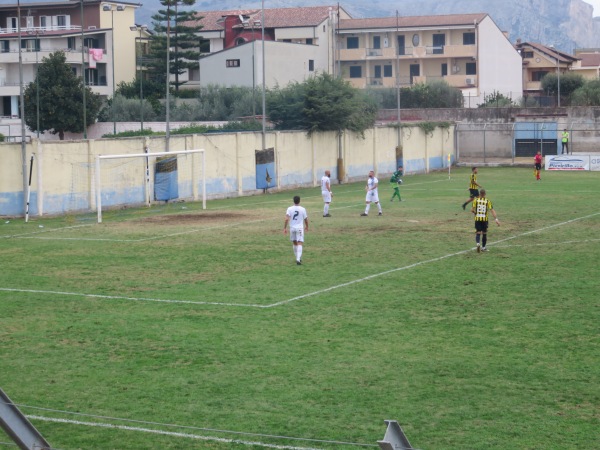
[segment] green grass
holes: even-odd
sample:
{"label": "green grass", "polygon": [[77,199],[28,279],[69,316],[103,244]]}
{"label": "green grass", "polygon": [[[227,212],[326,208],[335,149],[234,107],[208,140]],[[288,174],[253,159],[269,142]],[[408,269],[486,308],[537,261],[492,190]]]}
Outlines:
{"label": "green grass", "polygon": [[[380,187],[384,216],[358,217],[364,207],[363,183],[333,186],[332,219],[324,219],[319,189],[298,190],[311,219],[301,266],[295,265],[289,238],[282,233],[284,216],[294,192],[212,201],[205,212],[196,204],[177,203],[152,209],[128,209],[106,213],[102,225],[94,224],[92,215],[0,222],[0,385],[54,447],[62,449],[261,449],[263,444],[332,450],[376,447],[385,432],[384,419],[398,420],[415,449],[594,449],[600,441],[599,300],[600,226],[599,173],[542,173],[543,181],[536,183],[529,168],[481,168],[478,177],[494,204],[502,226],[490,225],[487,254],[475,253],[472,215],[459,207],[467,197],[468,169],[455,169],[450,180],[447,173],[405,177],[401,191],[404,203],[390,203],[391,189],[384,179]],[[151,434],[141,428],[186,434],[192,436]],[[88,423],[130,426],[131,430],[93,426]],[[246,442],[202,440],[205,436]]]}

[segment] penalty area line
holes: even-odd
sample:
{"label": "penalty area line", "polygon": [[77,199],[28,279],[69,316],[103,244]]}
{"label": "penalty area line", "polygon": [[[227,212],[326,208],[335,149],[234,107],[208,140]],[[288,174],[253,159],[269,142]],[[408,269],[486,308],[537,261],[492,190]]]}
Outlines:
{"label": "penalty area line", "polygon": [[155,434],[174,437],[185,438],[223,443],[236,444],[248,446],[259,446],[264,448],[268,448],[284,450],[322,450],[317,448],[290,446],[288,445],[280,445],[234,439],[222,438],[211,436],[207,436],[185,433],[130,426],[95,422],[87,422],[75,420],[44,417],[46,416],[28,415],[29,419],[47,422],[62,423],[76,425],[132,431]]}
{"label": "penalty area line", "polygon": [[[426,264],[439,261],[470,252],[474,249],[470,248],[465,250],[419,262],[405,266],[370,275],[369,276],[347,282],[309,293],[298,296],[265,306],[269,308],[286,304],[296,301],[304,299],[356,284],[382,276],[401,271],[406,270]],[[494,245],[532,234],[542,232],[554,228],[594,217],[600,215],[600,212],[554,224],[538,229],[522,233],[517,235],[502,239],[494,243],[487,244],[489,246]]]}
{"label": "penalty area line", "polygon": [[142,298],[119,296],[115,296],[96,294],[91,294],[71,292],[52,291],[42,290],[21,289],[11,288],[0,288],[0,292],[10,292],[25,293],[44,294],[70,296],[115,300],[137,301],[146,302],[152,302],[178,304],[207,305],[238,307],[265,308],[265,305],[229,303],[217,302],[181,300],[166,299],[146,298]]}

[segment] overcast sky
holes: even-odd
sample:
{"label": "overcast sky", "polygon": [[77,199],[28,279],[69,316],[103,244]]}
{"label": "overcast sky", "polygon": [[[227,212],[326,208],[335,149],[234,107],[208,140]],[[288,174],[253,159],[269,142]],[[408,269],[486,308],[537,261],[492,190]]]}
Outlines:
{"label": "overcast sky", "polygon": [[593,16],[596,17],[596,16],[600,16],[600,0],[583,0],[587,3],[591,4],[594,8]]}

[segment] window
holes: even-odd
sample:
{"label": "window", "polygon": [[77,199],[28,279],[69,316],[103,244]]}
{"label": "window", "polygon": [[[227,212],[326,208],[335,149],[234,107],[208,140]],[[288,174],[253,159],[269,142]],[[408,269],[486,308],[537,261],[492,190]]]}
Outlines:
{"label": "window", "polygon": [[226,67],[229,68],[235,68],[240,67],[240,60],[238,59],[230,59],[226,60]]}
{"label": "window", "polygon": [[56,22],[58,27],[66,28],[67,24],[67,21],[66,16],[62,15],[58,15],[60,16],[56,16]]}
{"label": "window", "polygon": [[247,42],[246,41],[244,38],[240,37],[235,40],[235,45],[238,46],[242,45]]}
{"label": "window", "polygon": [[406,54],[405,43],[405,37],[406,36],[402,35],[397,36],[398,55],[404,55]]}
{"label": "window", "polygon": [[476,67],[476,63],[472,62],[468,62],[470,63],[466,63],[466,67],[465,71],[466,75],[476,75],[477,73]]}
{"label": "window", "polygon": [[72,37],[68,37],[67,44],[68,49],[71,50],[76,50],[76,38]]}
{"label": "window", "polygon": [[443,54],[444,52],[445,40],[445,34],[433,34],[433,49],[432,54]]}
{"label": "window", "polygon": [[380,49],[381,47],[381,37],[379,36],[374,36],[373,39],[373,48],[376,49]]}
{"label": "window", "polygon": [[41,16],[39,20],[40,20],[40,27],[43,29],[47,29],[50,21],[48,20],[48,16]]}
{"label": "window", "polygon": [[463,45],[474,45],[475,43],[475,33],[473,32],[465,32],[467,33],[463,33]]}
{"label": "window", "polygon": [[382,78],[382,74],[381,67],[380,65],[376,65],[375,67],[374,65],[374,78],[378,79]]}
{"label": "window", "polygon": [[22,39],[21,42],[21,47],[24,51],[31,52],[38,51],[40,50],[39,43],[39,39]]}
{"label": "window", "polygon": [[358,49],[359,47],[359,41],[358,37],[348,37],[347,40],[347,49]]}
{"label": "window", "polygon": [[350,78],[362,78],[362,67],[360,66],[350,66],[349,71]]}
{"label": "window", "polygon": [[383,76],[386,77],[391,77],[393,76],[392,65],[384,65],[383,68],[384,68],[384,72]]}
{"label": "window", "polygon": [[15,32],[17,31],[18,25],[18,18],[16,17],[8,17],[7,20],[7,27],[10,31]]}
{"label": "window", "polygon": [[10,42],[7,40],[4,40],[0,41],[0,52],[4,53],[8,53],[10,50]]}
{"label": "window", "polygon": [[538,71],[536,72],[532,72],[532,81],[541,81],[544,76],[548,74],[548,71]]}
{"label": "window", "polygon": [[312,72],[313,70],[314,72],[314,59],[313,61],[312,59],[308,61],[308,70]]}
{"label": "window", "polygon": [[534,56],[534,52],[532,51],[524,51],[523,53],[523,57],[526,58],[533,58]]}
{"label": "window", "polygon": [[448,74],[448,67],[447,63],[443,63],[441,66],[441,76],[447,76]]}
{"label": "window", "polygon": [[210,53],[210,40],[206,39],[201,39],[199,49],[200,53]]}
{"label": "window", "polygon": [[309,45],[313,45],[313,41],[314,42],[312,38],[307,38],[306,40],[306,44]]}

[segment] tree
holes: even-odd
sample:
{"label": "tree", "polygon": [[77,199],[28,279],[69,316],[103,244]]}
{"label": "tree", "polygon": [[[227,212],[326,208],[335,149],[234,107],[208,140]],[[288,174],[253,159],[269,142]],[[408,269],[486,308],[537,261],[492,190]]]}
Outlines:
{"label": "tree", "polygon": [[600,106],[600,80],[596,79],[594,80],[590,80],[585,82],[583,86],[574,91],[571,98],[571,105],[576,106]]}
{"label": "tree", "polygon": [[[29,129],[33,131],[38,131],[37,124],[38,119],[37,108],[37,91],[39,87],[39,131],[43,134],[46,130],[52,134],[58,134],[63,141],[65,132],[80,133],[84,131],[83,116],[83,80],[75,74],[70,66],[66,62],[65,52],[57,51],[44,58],[38,68],[38,72],[34,81],[28,84],[24,92],[25,122]],[[90,88],[85,86],[86,102],[86,128],[96,122],[101,106],[101,100],[99,95],[92,92]]]}
{"label": "tree", "polygon": [[479,104],[478,107],[482,108],[486,108],[493,107],[491,108],[511,107],[517,105],[510,98],[499,92],[494,90],[491,94],[485,95],[483,103]]}
{"label": "tree", "polygon": [[[579,74],[568,72],[560,75],[560,96],[566,98],[569,100],[572,93],[584,85],[584,78]],[[541,87],[543,91],[547,92],[551,95],[557,95],[558,91],[558,76],[554,73],[549,73],[542,78],[541,83]]]}
{"label": "tree", "polygon": [[166,6],[151,17],[154,21],[154,32],[150,44],[150,52],[148,66],[154,80],[166,84],[167,61],[167,35],[169,39],[170,48],[175,49],[169,52],[169,73],[175,76],[174,87],[177,92],[180,86],[186,82],[179,82],[179,76],[187,70],[198,67],[198,61],[200,57],[201,38],[198,34],[202,27],[197,24],[200,19],[193,10],[179,10],[180,6],[194,6],[197,0],[160,0],[161,5]]}
{"label": "tree", "polygon": [[277,129],[304,129],[310,134],[316,131],[339,131],[348,130],[361,134],[367,129],[374,125],[377,109],[375,102],[362,91],[352,87],[348,82],[325,73],[321,73],[301,83],[293,83],[282,89],[278,87],[272,90],[268,96],[268,104],[269,118],[275,125]]}
{"label": "tree", "polygon": [[[464,105],[464,98],[460,89],[451,86],[445,81],[434,81],[426,83],[420,83],[410,87],[401,88],[401,98],[400,105],[403,109],[412,108],[462,108]],[[394,109],[398,107],[397,89],[390,88],[378,89],[367,90],[368,95],[375,100],[379,108],[386,109]]]}

